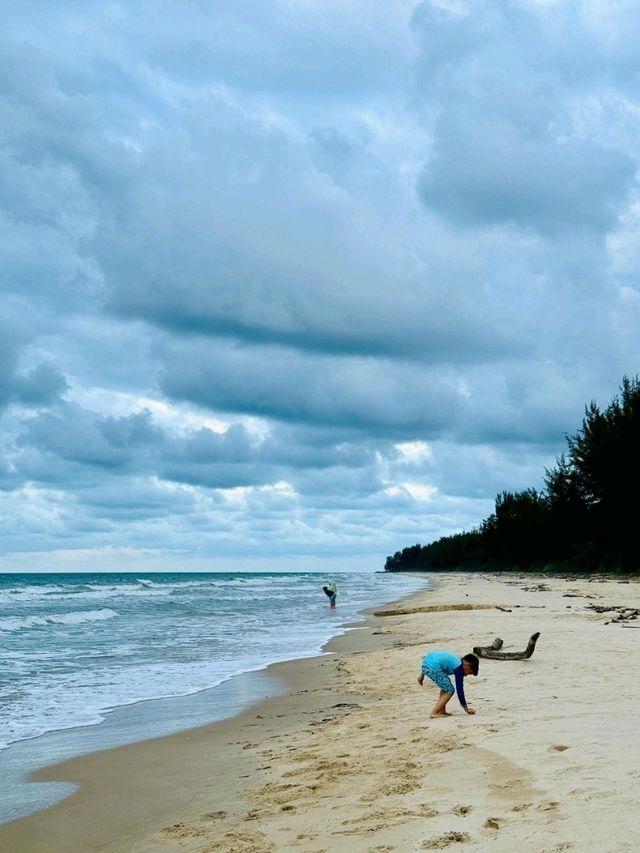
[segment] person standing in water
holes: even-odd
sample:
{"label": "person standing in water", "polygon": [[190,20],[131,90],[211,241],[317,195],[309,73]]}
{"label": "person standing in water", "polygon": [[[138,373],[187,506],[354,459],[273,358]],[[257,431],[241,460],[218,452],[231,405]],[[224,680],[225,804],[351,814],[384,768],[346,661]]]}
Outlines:
{"label": "person standing in water", "polygon": [[328,597],[330,602],[330,606],[333,610],[336,606],[336,602],[337,590],[335,582],[332,582],[328,585],[323,586],[323,590]]}

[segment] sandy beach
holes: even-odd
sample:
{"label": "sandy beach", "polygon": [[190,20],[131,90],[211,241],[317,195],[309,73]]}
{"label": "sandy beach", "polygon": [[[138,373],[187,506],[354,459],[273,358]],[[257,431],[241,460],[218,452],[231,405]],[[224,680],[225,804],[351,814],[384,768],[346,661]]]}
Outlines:
{"label": "sandy beach", "polygon": [[[323,657],[275,665],[270,671],[287,684],[283,696],[256,705],[238,717],[176,735],[81,757],[38,773],[37,779],[74,780],[80,787],[73,796],[54,807],[0,827],[0,849],[17,853],[69,853],[94,850],[145,853],[224,851],[230,853],[429,850],[436,849],[546,853],[568,850],[619,853],[640,849],[640,819],[637,808],[640,756],[636,727],[640,695],[637,656],[640,621],[614,622],[618,611],[593,608],[640,607],[640,587],[636,580],[555,578],[527,575],[433,575],[434,588],[369,618],[364,626],[332,641]],[[500,636],[506,651],[521,651],[536,630],[542,635],[530,660],[481,660],[479,676],[465,679],[465,693],[478,714],[468,717],[453,698],[448,719],[429,720],[437,688],[415,682],[424,653],[442,647],[463,654]]]}

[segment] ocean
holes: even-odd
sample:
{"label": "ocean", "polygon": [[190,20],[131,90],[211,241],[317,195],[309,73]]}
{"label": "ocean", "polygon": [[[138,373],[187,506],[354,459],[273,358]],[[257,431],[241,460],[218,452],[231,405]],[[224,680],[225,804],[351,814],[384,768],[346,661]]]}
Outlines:
{"label": "ocean", "polygon": [[[68,786],[24,784],[26,772],[73,755],[176,731],[230,716],[280,687],[263,676],[248,677],[275,662],[320,654],[325,643],[358,620],[362,610],[405,596],[425,586],[425,579],[393,573],[340,573],[324,575],[299,571],[295,573],[136,574],[0,574],[0,759],[4,766],[0,788],[0,823],[43,807],[70,793]],[[332,610],[321,587],[328,581],[337,582],[337,608]]]}

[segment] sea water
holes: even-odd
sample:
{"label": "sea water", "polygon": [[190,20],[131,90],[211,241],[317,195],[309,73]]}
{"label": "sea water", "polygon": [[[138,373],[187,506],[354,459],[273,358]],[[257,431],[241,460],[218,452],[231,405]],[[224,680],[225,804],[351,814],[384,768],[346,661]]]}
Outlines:
{"label": "sea water", "polygon": [[[410,575],[376,573],[339,573],[322,576],[314,573],[129,574],[0,574],[0,637],[2,665],[0,680],[0,762],[4,765],[0,787],[0,822],[45,806],[68,793],[68,785],[24,785],[24,774],[45,764],[97,749],[169,733],[229,716],[278,688],[263,676],[247,677],[275,662],[318,655],[327,641],[358,619],[362,610],[409,594],[426,585],[424,580]],[[321,586],[335,580],[338,590],[338,606],[332,610]]]}

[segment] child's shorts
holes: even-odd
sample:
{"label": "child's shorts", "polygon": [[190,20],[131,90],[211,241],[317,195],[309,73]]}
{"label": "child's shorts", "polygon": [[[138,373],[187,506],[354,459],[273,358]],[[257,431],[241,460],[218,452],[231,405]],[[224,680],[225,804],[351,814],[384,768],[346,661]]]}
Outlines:
{"label": "child's shorts", "polygon": [[447,693],[454,693],[455,691],[451,681],[447,675],[442,672],[423,665],[422,668],[422,672],[431,680],[443,691]]}

